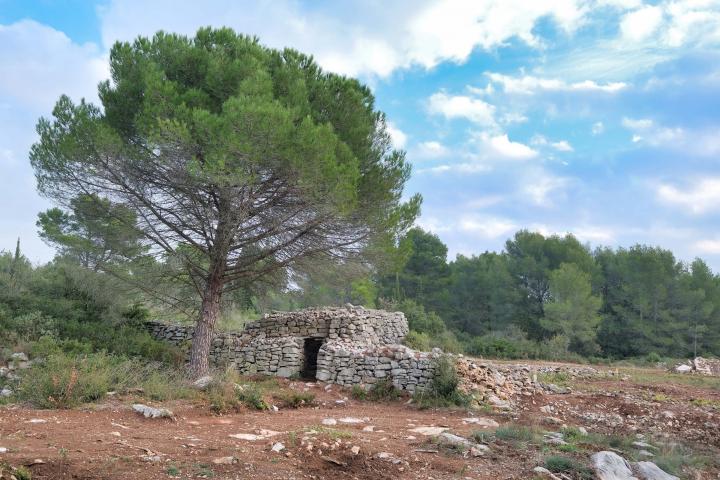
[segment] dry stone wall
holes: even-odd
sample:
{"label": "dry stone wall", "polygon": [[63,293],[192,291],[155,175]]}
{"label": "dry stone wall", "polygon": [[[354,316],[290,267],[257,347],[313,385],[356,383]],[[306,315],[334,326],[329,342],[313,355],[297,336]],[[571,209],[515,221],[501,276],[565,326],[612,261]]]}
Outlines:
{"label": "dry stone wall", "polygon": [[[441,352],[416,352],[400,344],[408,332],[408,325],[403,313],[369,309],[349,305],[345,307],[300,310],[296,312],[273,312],[250,324],[241,332],[217,334],[213,339],[210,353],[211,363],[217,366],[232,365],[244,374],[261,374],[287,377],[300,374],[305,365],[305,343],[307,339],[322,339],[322,345],[317,353],[317,380],[346,385],[362,384],[370,385],[381,379],[388,378],[400,389],[412,391],[426,384],[432,376],[433,359]],[[147,327],[155,338],[178,345],[190,342],[194,332],[194,327],[149,322]]]}

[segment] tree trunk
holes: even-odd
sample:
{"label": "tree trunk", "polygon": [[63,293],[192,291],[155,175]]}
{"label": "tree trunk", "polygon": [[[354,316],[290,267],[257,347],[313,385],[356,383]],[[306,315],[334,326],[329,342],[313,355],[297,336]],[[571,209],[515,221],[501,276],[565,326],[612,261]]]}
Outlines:
{"label": "tree trunk", "polygon": [[193,379],[199,378],[209,373],[209,358],[210,348],[216,323],[220,314],[220,303],[222,295],[223,285],[222,281],[217,278],[214,278],[209,281],[203,298],[198,320],[195,329],[192,341],[188,370],[189,376]]}

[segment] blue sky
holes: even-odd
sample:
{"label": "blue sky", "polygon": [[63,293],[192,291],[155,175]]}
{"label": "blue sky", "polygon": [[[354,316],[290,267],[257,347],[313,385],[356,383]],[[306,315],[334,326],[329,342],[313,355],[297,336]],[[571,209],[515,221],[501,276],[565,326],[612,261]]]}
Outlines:
{"label": "blue sky", "polygon": [[290,46],[311,54],[328,70],[359,77],[373,88],[379,108],[387,112],[395,145],[406,150],[415,170],[406,192],[421,192],[425,202],[418,224],[438,234],[454,255],[499,250],[516,229],[527,228],[548,234],[569,232],[592,245],[628,246],[643,243],[672,249],[682,261],[701,257],[720,272],[720,0],[533,0],[298,1],[282,0],[247,2],[225,0],[189,1],[153,0],[61,1],[0,0],[0,249],[11,249],[20,235],[25,253],[35,262],[52,259],[52,250],[39,240],[34,223],[38,212],[51,206],[37,195],[27,153],[35,138],[34,126],[39,116],[48,115],[60,93],[97,102],[96,83],[108,77],[107,52],[115,41],[127,41],[162,29],[192,35],[199,26],[226,26],[257,36],[270,47]]}

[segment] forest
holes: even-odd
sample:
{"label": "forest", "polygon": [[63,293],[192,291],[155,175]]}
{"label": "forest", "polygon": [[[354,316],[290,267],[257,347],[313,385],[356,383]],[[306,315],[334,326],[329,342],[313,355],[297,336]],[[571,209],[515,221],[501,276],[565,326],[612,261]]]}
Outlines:
{"label": "forest", "polygon": [[[720,355],[720,280],[700,258],[686,265],[667,250],[642,245],[615,249],[604,247],[592,249],[572,236],[544,236],[537,232],[520,231],[507,241],[504,251],[447,259],[447,248],[438,236],[413,227],[399,241],[391,262],[382,267],[350,266],[316,270],[289,284],[262,285],[252,289],[240,289],[224,299],[219,328],[232,330],[272,309],[297,309],[311,306],[353,304],[404,311],[412,328],[406,343],[418,349],[436,348],[490,358],[535,358],[585,360],[609,360],[640,358],[652,361],[701,355]],[[156,271],[166,271],[170,266],[157,264],[132,286],[119,276],[119,268],[102,272],[94,266],[108,251],[98,251],[80,214],[64,224],[56,210],[40,214],[41,235],[59,245],[60,254],[49,264],[34,267],[18,250],[0,255],[0,334],[8,345],[43,339],[38,345],[59,344],[65,350],[88,352],[99,350],[177,362],[179,353],[151,340],[140,324],[149,318],[192,323],[195,310],[192,299],[186,305],[161,303],[145,285],[159,281]],[[177,299],[186,294],[180,282],[164,282],[163,289]],[[105,238],[117,237],[104,231]],[[94,232],[103,230],[95,223]]]}

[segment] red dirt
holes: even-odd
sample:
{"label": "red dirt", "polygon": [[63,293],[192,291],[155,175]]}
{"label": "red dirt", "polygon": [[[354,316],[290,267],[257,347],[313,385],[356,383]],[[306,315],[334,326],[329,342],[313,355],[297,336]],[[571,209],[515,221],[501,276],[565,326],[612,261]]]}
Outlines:
{"label": "red dirt", "polygon": [[[463,411],[419,410],[407,404],[405,399],[388,403],[359,402],[347,398],[348,392],[335,386],[329,392],[319,385],[310,388],[316,395],[317,406],[268,412],[247,411],[223,416],[213,415],[206,404],[179,402],[163,404],[175,412],[175,419],[145,419],[130,409],[136,398],[113,399],[89,409],[55,411],[30,409],[17,406],[0,407],[0,446],[9,449],[0,459],[14,465],[28,465],[35,479],[131,479],[135,480],[181,478],[250,479],[452,479],[463,478],[500,480],[505,479],[532,478],[532,468],[543,463],[543,449],[520,449],[498,441],[485,456],[474,458],[441,449],[437,453],[417,451],[435,449],[423,435],[408,431],[416,426],[442,426],[459,435],[468,436],[479,427],[462,422],[469,414]],[[720,414],[712,407],[702,408],[690,403],[693,398],[720,400],[720,391],[670,384],[650,385],[601,380],[578,384],[573,394],[525,396],[515,413],[481,414],[502,423],[543,424],[545,417],[554,416],[567,425],[586,426],[589,430],[604,433],[647,432],[680,440],[695,441],[720,448]],[[365,423],[354,425],[337,424],[333,429],[350,432],[351,436],[337,442],[326,433],[308,435],[306,431],[318,427],[324,418],[340,419],[344,417],[369,418]],[[263,429],[282,433],[263,440],[247,441],[230,438],[230,434],[258,432]],[[620,419],[624,423],[615,426],[585,419],[588,413]],[[648,401],[656,392],[664,392],[671,399],[664,402]],[[235,457],[235,464],[217,464],[212,462],[223,457]],[[287,448],[279,453],[269,450],[274,442],[282,442]],[[395,462],[377,458],[379,452],[388,452]],[[556,409],[550,415],[539,409],[547,404]],[[306,384],[295,382],[290,387],[304,389]],[[362,431],[367,425],[374,425],[374,432]],[[354,445],[361,449],[356,456],[350,450]],[[307,450],[307,442],[314,444],[311,452]],[[32,423],[31,418],[46,421]]]}

